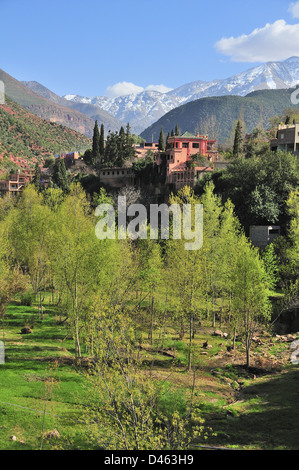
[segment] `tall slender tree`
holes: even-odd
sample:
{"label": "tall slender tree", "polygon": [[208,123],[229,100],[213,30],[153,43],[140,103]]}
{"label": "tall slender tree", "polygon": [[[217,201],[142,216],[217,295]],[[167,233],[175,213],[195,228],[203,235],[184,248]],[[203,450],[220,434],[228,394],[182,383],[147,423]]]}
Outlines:
{"label": "tall slender tree", "polygon": [[93,133],[92,153],[92,163],[95,164],[96,162],[97,157],[100,155],[100,135],[97,120],[95,122]]}
{"label": "tall slender tree", "polygon": [[161,129],[159,139],[158,146],[158,150],[163,151],[165,150],[165,141],[164,136],[163,129],[161,126]]}
{"label": "tall slender tree", "polygon": [[234,143],[233,148],[233,155],[234,157],[238,157],[240,154],[242,150],[242,126],[240,120],[238,120],[235,131]]}
{"label": "tall slender tree", "polygon": [[104,128],[104,124],[101,124],[100,132],[100,136],[99,149],[100,156],[102,156],[104,155],[105,145]]}

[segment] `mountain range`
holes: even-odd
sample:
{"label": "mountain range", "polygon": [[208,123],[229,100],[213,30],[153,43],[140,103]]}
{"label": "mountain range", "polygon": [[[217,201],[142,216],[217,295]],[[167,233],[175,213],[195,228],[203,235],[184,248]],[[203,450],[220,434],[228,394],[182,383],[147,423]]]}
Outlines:
{"label": "mountain range", "polygon": [[91,138],[93,134],[94,123],[96,119],[105,125],[105,131],[112,130],[118,130],[123,123],[119,122],[118,119],[96,106],[85,104],[72,102],[56,95],[45,87],[35,82],[22,83],[0,69],[0,80],[5,84],[5,94],[7,96],[27,110],[38,116],[51,122],[65,126]]}
{"label": "mountain range", "polygon": [[[203,81],[199,80],[181,86],[167,93],[163,93],[147,90],[137,94],[133,94],[114,98],[109,98],[101,96],[87,97],[71,94],[64,95],[65,99],[70,102],[83,105],[93,105],[107,112],[112,115],[120,121],[130,123],[133,132],[139,134],[171,110],[179,106],[198,99],[206,97],[214,97],[228,95],[246,96],[250,93],[258,90],[273,89],[286,89],[294,87],[299,83],[299,57],[292,57],[284,61],[278,62],[268,62],[226,79],[216,79],[212,81]],[[32,85],[27,83],[27,87]]]}
{"label": "mountain range", "polygon": [[176,124],[181,134],[187,131],[194,134],[207,134],[212,139],[216,139],[218,143],[229,143],[233,136],[237,120],[241,119],[243,127],[243,132],[250,133],[257,126],[269,129],[270,119],[277,116],[281,116],[286,109],[293,108],[299,109],[299,105],[292,104],[291,99],[291,95],[295,88],[291,89],[264,90],[260,90],[250,93],[245,96],[227,95],[202,98],[188,102],[170,111],[142,132],[140,136],[147,141],[158,141],[160,132],[162,127],[165,136],[175,130]]}
{"label": "mountain range", "polygon": [[[206,121],[217,115],[220,120],[216,125],[221,126],[220,139],[227,138],[228,131],[224,116],[216,109],[217,103],[213,98],[238,96],[243,97],[260,90],[286,90],[296,86],[299,82],[299,57],[292,57],[282,62],[268,62],[226,79],[216,79],[210,82],[198,80],[181,86],[166,93],[152,90],[145,90],[139,93],[113,98],[101,96],[89,97],[67,94],[62,97],[57,95],[41,84],[35,81],[20,82],[0,69],[0,78],[4,83],[7,96],[34,114],[42,118],[68,127],[90,137],[93,135],[94,120],[104,124],[105,132],[118,130],[128,122],[130,123],[131,131],[151,138],[156,135],[155,123],[165,124],[165,132],[172,129],[167,121],[183,112],[185,116],[183,123],[180,119],[181,128],[187,126],[187,130],[193,133],[203,119]],[[208,107],[210,115],[205,111],[194,114],[200,119],[195,123],[190,117],[190,125],[185,113],[191,108],[180,108],[204,98],[212,100]],[[279,113],[283,110],[278,108],[278,104],[286,106],[290,105],[289,96],[280,97],[276,94],[274,98],[276,103],[274,107],[268,99],[264,102],[263,119],[264,123],[275,113]],[[252,100],[256,110],[249,115],[257,117],[260,107],[256,108],[256,100]],[[249,117],[247,122],[249,132],[254,119]],[[208,102],[201,101],[201,106],[205,103],[206,110]],[[235,118],[235,113],[228,113]],[[220,107],[223,109],[224,100]],[[169,115],[174,110],[174,114]]]}

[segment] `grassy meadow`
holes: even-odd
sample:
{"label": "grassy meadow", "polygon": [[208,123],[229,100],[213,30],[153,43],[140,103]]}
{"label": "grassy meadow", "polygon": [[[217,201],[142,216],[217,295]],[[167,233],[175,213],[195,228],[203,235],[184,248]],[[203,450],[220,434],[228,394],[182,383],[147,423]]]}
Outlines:
{"label": "grassy meadow", "polygon": [[[170,407],[175,400],[177,408],[184,405],[184,399],[194,387],[194,400],[199,404],[206,426],[211,429],[206,439],[196,439],[191,448],[198,450],[216,447],[247,450],[293,450],[299,448],[299,411],[298,406],[299,368],[290,364],[290,344],[263,331],[252,349],[252,366],[248,371],[245,367],[245,350],[239,342],[233,352],[226,348],[231,344],[230,339],[215,335],[212,326],[203,322],[198,328],[195,337],[194,356],[195,372],[187,372],[188,341],[180,340],[173,330],[165,331],[161,347],[161,333],[157,326],[153,343],[149,343],[146,328],[142,333],[142,346],[141,351],[144,369],[149,370],[154,380],[164,381],[166,389],[163,406]],[[79,365],[74,361],[74,345],[66,324],[62,322],[57,308],[48,296],[44,304],[43,318],[38,319],[36,303],[25,306],[18,297],[8,305],[0,340],[5,340],[5,364],[0,365],[0,450],[95,449],[99,447],[88,440],[88,427],[82,415],[83,398],[88,392],[85,383],[86,368]],[[28,325],[33,331],[29,334],[21,334],[21,328]]]}

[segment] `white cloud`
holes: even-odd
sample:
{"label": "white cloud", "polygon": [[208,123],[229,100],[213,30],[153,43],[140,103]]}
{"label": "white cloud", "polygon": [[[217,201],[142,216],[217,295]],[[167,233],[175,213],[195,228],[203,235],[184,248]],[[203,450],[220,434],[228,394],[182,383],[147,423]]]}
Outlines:
{"label": "white cloud", "polygon": [[118,97],[125,96],[132,94],[134,95],[146,90],[151,91],[157,91],[161,93],[167,93],[173,89],[162,84],[158,85],[150,85],[144,88],[133,83],[124,81],[125,82],[119,82],[111,86],[108,86],[105,92],[105,96],[110,98],[114,98]]}
{"label": "white cloud", "polygon": [[112,98],[129,95],[132,94],[137,94],[143,91],[143,87],[138,86],[130,82],[127,82],[123,81],[125,82],[120,82],[108,87],[107,88],[105,92],[105,96]]}
{"label": "white cloud", "polygon": [[292,14],[293,18],[299,18],[299,2],[294,2],[290,4],[289,7],[288,11]]}
{"label": "white cloud", "polygon": [[161,93],[166,93],[172,90],[174,88],[170,88],[162,84],[158,85],[150,85],[146,87],[146,90],[151,91],[157,91]]}
{"label": "white cloud", "polygon": [[[282,60],[286,59],[292,56],[299,56],[299,24],[291,25],[287,24],[285,20],[277,20],[272,24],[268,23],[264,27],[255,29],[249,35],[244,34],[238,37],[223,38],[215,44],[216,49],[221,53],[230,57],[233,62],[262,62]],[[299,1],[293,6],[299,6]]]}

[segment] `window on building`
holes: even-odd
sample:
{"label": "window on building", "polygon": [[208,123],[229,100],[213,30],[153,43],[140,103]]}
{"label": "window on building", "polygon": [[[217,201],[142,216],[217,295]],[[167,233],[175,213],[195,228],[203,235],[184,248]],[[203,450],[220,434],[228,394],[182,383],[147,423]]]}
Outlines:
{"label": "window on building", "polygon": [[198,149],[199,147],[199,143],[193,143],[192,146],[192,148],[194,148]]}
{"label": "window on building", "polygon": [[280,138],[283,139],[284,139],[285,135],[284,133],[281,133]]}
{"label": "window on building", "polygon": [[280,229],[269,229],[269,235],[279,235],[280,233]]}
{"label": "window on building", "polygon": [[184,147],[182,148],[189,148],[189,143],[187,142],[183,142],[182,146]]}

